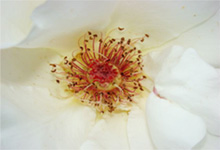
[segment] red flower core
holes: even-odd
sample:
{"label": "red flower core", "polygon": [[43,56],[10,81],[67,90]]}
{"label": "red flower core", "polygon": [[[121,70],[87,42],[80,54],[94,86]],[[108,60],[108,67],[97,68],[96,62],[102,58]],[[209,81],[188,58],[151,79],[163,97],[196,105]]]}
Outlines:
{"label": "red flower core", "polygon": [[[51,64],[52,68],[52,72],[55,73],[57,83],[64,84],[69,92],[73,93],[79,97],[80,97],[82,103],[95,107],[99,112],[103,112],[107,111],[111,112],[117,109],[120,109],[122,105],[128,105],[133,101],[133,97],[143,91],[143,88],[140,81],[146,78],[143,74],[142,70],[143,70],[141,50],[137,50],[135,45],[138,41],[143,42],[144,38],[127,39],[127,40],[123,37],[119,39],[114,39],[107,35],[104,39],[102,34],[99,36],[90,32],[87,33],[89,34],[85,34],[83,41],[81,39],[79,40],[81,52],[69,59],[68,59],[67,55],[64,59],[60,64]],[[119,28],[118,28],[120,32],[124,28]]]}

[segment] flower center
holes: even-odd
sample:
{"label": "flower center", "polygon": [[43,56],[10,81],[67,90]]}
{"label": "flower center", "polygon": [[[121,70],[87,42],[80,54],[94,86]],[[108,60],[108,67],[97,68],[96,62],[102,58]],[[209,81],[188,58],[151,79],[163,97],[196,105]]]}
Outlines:
{"label": "flower center", "polygon": [[[115,110],[121,110],[125,107],[129,105],[134,101],[133,97],[139,94],[145,88],[139,82],[146,78],[142,71],[143,69],[141,49],[139,51],[135,45],[138,42],[144,42],[144,37],[132,39],[126,39],[122,37],[118,39],[112,38],[110,37],[110,33],[104,36],[102,33],[99,35],[89,32],[81,37],[78,42],[79,42],[80,51],[75,55],[69,57],[65,56],[63,61],[58,64],[49,64],[53,67],[51,71],[53,73],[55,73],[57,83],[64,85],[66,91],[71,93],[71,96],[75,96],[79,97],[80,101],[84,104],[92,106],[98,111],[103,113],[107,111],[111,112]],[[119,27],[118,29],[120,33],[124,29]],[[149,35],[145,34],[145,37],[149,38]]]}
{"label": "flower center", "polygon": [[90,83],[94,83],[97,87],[99,90],[108,91],[112,90],[112,89],[116,88],[115,84],[119,85],[121,81],[121,76],[118,68],[114,65],[108,62],[93,62],[93,63],[89,65],[89,68],[87,76]]}

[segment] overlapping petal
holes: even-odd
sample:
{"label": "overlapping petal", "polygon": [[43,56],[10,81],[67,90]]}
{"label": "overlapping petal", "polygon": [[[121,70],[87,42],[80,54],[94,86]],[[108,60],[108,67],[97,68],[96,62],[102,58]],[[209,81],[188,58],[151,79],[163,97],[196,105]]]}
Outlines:
{"label": "overlapping petal", "polygon": [[[196,54],[195,50],[191,49],[187,49],[185,52],[183,48],[174,47],[164,61],[160,71],[155,80],[155,86],[158,92],[161,96],[166,98],[179,104],[190,111],[201,116],[206,121],[209,132],[215,135],[220,135],[219,129],[220,123],[220,114],[218,110],[220,106],[220,95],[219,91],[220,87],[220,76],[217,70],[206,63]],[[178,56],[177,54],[182,52],[182,55]]]}
{"label": "overlapping petal", "polygon": [[1,118],[4,123],[2,127],[1,139],[2,141],[2,149],[47,149],[62,148],[69,149],[71,148],[78,149],[82,143],[86,138],[89,132],[94,124],[95,116],[95,112],[90,108],[83,106],[71,106],[57,112],[60,112],[50,116],[46,115],[41,115],[41,119],[36,119],[34,118],[22,109],[12,103],[9,104],[9,100],[7,99],[2,111],[3,113],[3,118]]}
{"label": "overlapping petal", "polygon": [[0,119],[4,122],[2,125],[2,148],[8,149],[6,148],[32,149],[37,148],[41,149],[62,148],[79,148],[93,125],[95,120],[96,114],[92,109],[84,106],[80,106],[73,102],[72,99],[60,99],[52,95],[51,91],[55,86],[52,81],[53,77],[51,75],[49,68],[49,62],[60,57],[55,52],[45,49],[16,49],[14,48],[1,51],[2,62],[2,76],[1,93],[2,91],[1,99],[3,106],[1,110],[2,118]]}
{"label": "overlapping petal", "polygon": [[144,111],[139,108],[135,106],[134,106],[130,112],[129,113],[127,125],[127,130],[128,138],[129,142],[130,150],[151,150],[155,149],[150,136],[149,131],[146,120],[145,118],[146,118]]}
{"label": "overlapping petal", "polygon": [[5,48],[10,47],[16,45],[24,39],[28,34],[31,29],[32,25],[31,19],[30,17],[34,9],[38,6],[44,2],[44,0],[39,0],[37,1],[2,1],[1,4],[1,48]]}
{"label": "overlapping petal", "polygon": [[97,121],[95,125],[91,131],[88,136],[88,139],[82,144],[81,149],[82,150],[110,150],[117,149],[117,150],[121,149],[121,150],[125,149],[129,149],[129,145],[128,141],[126,128],[127,124],[127,117],[126,113],[122,113],[118,114],[114,114],[101,119]]}
{"label": "overlapping petal", "polygon": [[185,32],[195,27],[204,22],[210,18],[216,13],[219,8],[219,2],[197,1],[168,1],[170,2],[164,1],[139,1],[138,3],[134,1],[128,2],[120,2],[113,15],[112,20],[109,26],[109,28],[116,26],[122,26],[126,28],[129,33],[124,37],[128,37],[132,36],[136,37],[142,35],[146,33],[151,37],[145,40],[144,47],[148,49],[158,47],[165,44],[169,41],[174,39],[181,35]]}
{"label": "overlapping petal", "polygon": [[206,132],[206,127],[202,119],[199,117],[185,110],[174,103],[173,103],[168,100],[161,98],[157,97],[154,93],[152,93],[147,100],[146,107],[146,117],[148,122],[150,133],[152,137],[152,139],[157,148],[162,149],[190,149],[198,143],[205,136]]}
{"label": "overlapping petal", "polygon": [[32,18],[34,25],[34,27],[31,33],[27,38],[20,46],[25,47],[48,47],[60,50],[73,50],[73,48],[77,48],[78,40],[80,36],[89,30],[94,30],[99,32],[103,30],[110,21],[110,16],[113,12],[115,7],[116,2],[88,1],[51,1],[46,2],[45,4],[38,8],[33,12]]}

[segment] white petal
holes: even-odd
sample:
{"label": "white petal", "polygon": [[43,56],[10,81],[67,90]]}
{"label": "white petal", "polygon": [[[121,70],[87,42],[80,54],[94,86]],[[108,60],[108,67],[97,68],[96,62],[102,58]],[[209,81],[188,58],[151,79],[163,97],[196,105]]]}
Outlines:
{"label": "white petal", "polygon": [[85,141],[81,147],[82,150],[93,150],[91,149],[98,150],[105,150],[103,149],[109,150],[118,149],[116,150],[123,149],[129,149],[129,143],[128,143],[126,127],[127,125],[127,115],[124,113],[120,113],[122,114],[115,114],[111,116],[107,116],[107,118],[106,119],[102,119],[96,122],[95,126],[94,127],[91,131],[89,135],[87,140]]}
{"label": "white petal", "polygon": [[49,47],[62,50],[64,49],[73,50],[73,48],[77,46],[79,37],[83,34],[90,30],[102,31],[104,27],[108,24],[110,20],[110,16],[113,11],[115,6],[115,2],[103,2],[99,1],[95,2],[81,1],[49,1],[37,9],[36,9],[32,16],[33,21],[35,26],[28,38],[19,46],[26,47]]}
{"label": "white petal", "polygon": [[23,40],[28,34],[31,29],[32,24],[31,19],[30,17],[33,10],[38,6],[44,2],[44,0],[40,0],[36,1],[2,1],[1,4],[1,48],[6,48],[17,44]]}
{"label": "white petal", "polygon": [[220,121],[220,115],[219,111],[220,105],[220,75],[218,71],[209,65],[204,62],[196,53],[194,49],[188,49],[183,53],[181,57],[177,56],[175,59],[174,57],[178,50],[174,47],[164,63],[160,72],[155,81],[156,88],[160,95],[179,104],[190,111],[199,115],[206,121],[209,132],[216,135],[220,135],[220,129],[219,131]]}
{"label": "white petal", "polygon": [[2,62],[1,64],[2,72],[2,95],[1,97],[5,102],[1,111],[4,123],[2,129],[2,133],[3,147],[6,148],[21,149],[25,148],[30,149],[36,148],[40,149],[65,148],[79,148],[82,142],[83,142],[94,123],[95,119],[95,112],[89,108],[75,104],[72,99],[59,99],[53,96],[50,89],[57,85],[52,83],[53,77],[50,72],[50,68],[49,63],[51,63],[59,57],[57,53],[47,49],[9,49],[1,51]]}
{"label": "white petal", "polygon": [[89,131],[94,124],[95,118],[95,112],[89,108],[82,106],[77,106],[79,107],[73,106],[75,107],[69,107],[55,115],[49,117],[47,116],[40,116],[43,118],[40,120],[36,120],[26,114],[26,120],[20,117],[16,118],[18,113],[22,113],[22,110],[17,109],[13,108],[11,113],[5,113],[6,110],[3,109],[3,115],[4,121],[9,122],[13,121],[14,118],[18,122],[11,124],[13,123],[8,124],[2,127],[2,148],[7,149],[55,149],[53,148],[67,149],[68,148],[75,149],[79,148],[81,144],[85,139]]}
{"label": "white petal", "polygon": [[[190,31],[182,35],[182,36],[172,43],[173,45],[173,43],[176,45],[181,45],[185,47],[190,47],[194,48],[201,57],[202,58],[208,63],[216,67],[220,67],[220,43],[219,45],[220,37],[220,19],[220,10],[216,13],[217,14],[210,19],[210,20]],[[194,16],[197,17],[199,16]]]}
{"label": "white petal", "polygon": [[[161,70],[163,67],[164,62],[167,62],[172,63],[179,59],[182,55],[184,52],[184,48],[179,46],[175,46],[172,48],[176,50],[171,51],[173,50],[169,48],[168,48],[162,51],[156,51],[152,52],[145,56],[144,57],[144,72],[146,72],[154,81],[157,78],[158,74]],[[172,53],[170,52],[172,51]]]}
{"label": "white petal", "polygon": [[205,124],[201,118],[194,115],[187,111],[183,109],[177,105],[166,100],[158,97],[152,93],[147,100],[146,107],[146,115],[148,122],[149,126],[149,130],[152,137],[152,139],[157,148],[166,149],[189,149],[193,147],[195,145],[205,136],[206,130]]}
{"label": "white petal", "polygon": [[53,61],[59,58],[58,54],[50,50],[44,49],[21,49],[11,48],[13,49],[2,50],[1,53],[2,85],[2,97],[7,100],[20,107],[26,112],[33,116],[40,117],[42,115],[49,114],[58,110],[68,105],[72,100],[68,100],[58,99],[52,96],[50,91],[60,85],[56,85],[55,80],[50,71],[51,69],[48,63],[53,63]]}
{"label": "white petal", "polygon": [[[117,8],[112,18],[111,25],[110,23],[109,28],[121,26],[126,28],[129,33],[132,33],[128,36],[143,36],[146,32],[150,37],[146,39],[144,43],[146,48],[154,48],[162,45],[169,41],[174,39],[179,36],[184,32],[195,27],[208,19],[214,15],[217,11],[219,7],[219,2],[197,1],[198,2],[186,1],[172,1],[166,2],[156,1],[137,1],[133,2],[121,2]],[[193,17],[196,13],[197,17]]]}
{"label": "white petal", "polygon": [[150,150],[154,149],[154,147],[151,140],[147,126],[146,120],[146,116],[145,116],[144,112],[137,107],[133,107],[131,111],[132,112],[129,112],[127,127],[127,131],[130,148],[132,150]]}
{"label": "white petal", "polygon": [[197,145],[192,149],[195,150],[199,150],[197,149],[202,150],[219,150],[220,148],[220,137],[214,136],[210,134],[206,134],[206,137]]}

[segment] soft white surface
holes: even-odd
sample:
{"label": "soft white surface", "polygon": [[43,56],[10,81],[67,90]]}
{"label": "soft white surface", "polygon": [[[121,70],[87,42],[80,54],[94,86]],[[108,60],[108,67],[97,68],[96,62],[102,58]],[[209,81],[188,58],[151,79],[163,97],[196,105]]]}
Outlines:
{"label": "soft white surface", "polygon": [[219,150],[220,148],[220,137],[218,136],[214,136],[208,133],[207,133],[205,138],[192,149],[195,150],[199,150],[197,149],[202,150]]}
{"label": "soft white surface", "polygon": [[36,1],[1,1],[1,44],[0,48],[5,48],[13,46],[17,44],[23,40],[28,34],[31,29],[32,25],[31,18],[30,18],[32,13],[35,8],[44,2],[44,0],[38,0]]}
{"label": "soft white surface", "polygon": [[[217,70],[203,61],[196,53],[194,49],[190,48],[183,51],[178,47],[173,47],[173,48],[163,63],[160,71],[156,78],[155,82],[155,86],[158,92],[161,96],[166,98],[172,101],[177,103],[192,112],[202,117],[206,122],[209,132],[215,135],[220,135],[220,129],[219,131],[220,121],[220,115],[219,111],[220,105],[220,75]],[[181,57],[173,57],[178,56],[177,54],[182,52],[183,52]]]}
{"label": "soft white surface", "polygon": [[[162,2],[144,1],[134,2],[130,1],[125,3],[124,2],[110,1],[67,1],[63,2],[55,1],[49,1],[33,12],[32,18],[35,25],[29,37],[19,46],[30,47],[50,47],[62,50],[73,50],[76,46],[78,38],[88,30],[99,31],[108,31],[118,27],[119,26],[127,28],[126,36],[133,37],[142,36],[146,33],[150,35],[150,38],[146,39],[144,48],[152,48],[157,47],[177,37],[186,31],[205,21],[215,14],[218,8],[218,2]],[[124,34],[115,35],[122,37]],[[197,17],[193,16],[197,13]]]}
{"label": "soft white surface", "polygon": [[2,133],[2,148],[7,149],[7,148],[18,149],[32,149],[37,148],[42,149],[46,148],[50,149],[55,148],[79,148],[86,137],[91,128],[94,124],[96,115],[92,109],[84,106],[79,106],[73,103],[71,99],[59,99],[51,95],[50,91],[56,87],[52,76],[50,72],[49,62],[55,60],[60,57],[55,52],[44,49],[18,49],[13,48],[1,51],[1,70],[2,68],[1,98],[2,106],[1,110],[2,118],[1,116],[2,126],[1,125]]}
{"label": "soft white surface", "polygon": [[[199,24],[205,21],[216,13],[219,7],[219,2],[215,1],[210,2],[206,1],[137,1],[139,2],[134,1],[124,2],[122,0],[119,4],[112,17],[112,21],[108,27],[109,29],[114,27],[120,26],[125,27],[129,33],[126,35],[134,37],[142,36],[146,33],[150,35],[150,38],[146,38],[144,47],[150,49],[148,48],[153,48],[158,47],[167,42],[174,39],[179,36],[183,33],[195,27]],[[196,17],[193,16],[196,15]]]}
{"label": "soft white surface", "polygon": [[149,128],[150,133],[152,137],[152,139],[157,148],[162,149],[174,149],[172,150],[181,149],[190,149],[200,141],[205,136],[206,132],[206,127],[202,119],[199,117],[185,110],[174,103],[173,103],[168,100],[162,99],[158,97],[153,93],[151,93],[151,94],[147,100],[146,107],[146,117],[148,122]]}
{"label": "soft white surface", "polygon": [[155,149],[152,143],[151,137],[150,137],[146,120],[146,117],[144,111],[139,108],[135,106],[134,106],[129,114],[128,119],[127,127],[127,131],[130,148],[130,150],[151,150]]}
{"label": "soft white surface", "polygon": [[[190,47],[194,48],[200,57],[204,60],[211,65],[215,67],[220,67],[220,50],[219,52],[220,46],[219,42],[220,40],[220,14],[220,10],[218,10],[215,14],[214,16],[213,16],[209,19],[186,32],[185,32],[180,36],[174,40],[168,42],[159,47],[155,47],[154,49],[151,49],[151,51],[155,50],[162,50],[170,47],[174,45],[180,45],[186,47],[184,48]],[[193,16],[198,18],[198,15]],[[216,6],[220,6],[220,1],[219,4]]]}
{"label": "soft white surface", "polygon": [[2,128],[1,138],[2,142],[2,147],[0,148],[7,149],[50,149],[59,148],[63,149],[70,148],[78,149],[87,136],[88,133],[94,124],[95,116],[94,111],[87,107],[83,106],[73,106],[67,107],[63,110],[60,110],[50,116],[46,115],[41,115],[41,119],[37,120],[30,115],[21,108],[11,103],[9,99],[4,102],[3,100],[2,115],[2,121],[4,121]]}
{"label": "soft white surface", "polygon": [[53,0],[47,2],[43,5],[35,10],[32,16],[32,19],[34,23],[34,27],[31,33],[28,37],[20,46],[25,47],[48,47],[60,50],[75,50],[72,48],[78,48],[77,43],[80,36],[85,33],[89,30],[94,30],[99,32],[103,30],[104,27],[108,24],[110,20],[110,16],[114,10],[115,4],[116,2],[89,1],[51,1]]}
{"label": "soft white surface", "polygon": [[[183,45],[185,47],[193,47],[201,58],[207,62],[215,67],[220,67],[220,21],[220,9],[212,18],[203,24],[186,33],[181,36],[175,41],[171,44],[179,45]],[[219,1],[219,5],[220,7],[220,3]],[[194,17],[198,17],[197,15]]]}
{"label": "soft white surface", "polygon": [[87,140],[82,144],[81,149],[82,150],[125,150],[129,149],[129,145],[127,137],[127,132],[126,128],[127,124],[127,117],[126,113],[123,113],[119,114],[115,114],[108,116],[105,118],[98,120],[93,128],[89,134]]}

